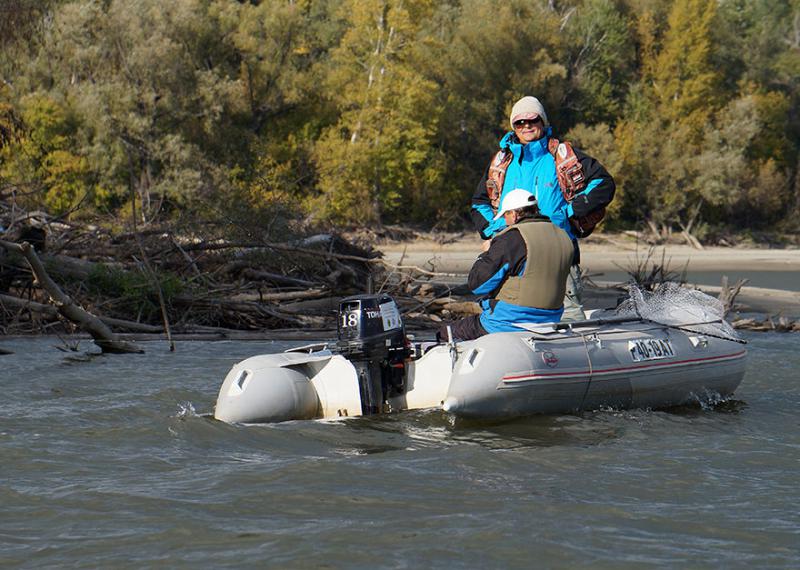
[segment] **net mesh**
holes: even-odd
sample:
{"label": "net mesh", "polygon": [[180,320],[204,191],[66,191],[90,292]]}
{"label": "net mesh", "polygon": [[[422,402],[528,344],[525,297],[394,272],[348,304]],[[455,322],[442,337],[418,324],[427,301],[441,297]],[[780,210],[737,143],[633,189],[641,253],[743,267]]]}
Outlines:
{"label": "net mesh", "polygon": [[733,328],[724,318],[725,310],[722,302],[698,290],[688,289],[675,282],[665,282],[660,284],[651,292],[633,284],[628,285],[629,298],[621,303],[616,310],[617,315],[625,317],[639,317],[666,325],[675,326],[693,332],[737,340],[741,339]]}

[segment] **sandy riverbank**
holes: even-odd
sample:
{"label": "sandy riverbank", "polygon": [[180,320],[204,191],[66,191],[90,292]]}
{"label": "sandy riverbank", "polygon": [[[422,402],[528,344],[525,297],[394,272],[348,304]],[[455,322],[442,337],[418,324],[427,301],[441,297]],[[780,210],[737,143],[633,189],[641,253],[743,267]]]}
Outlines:
{"label": "sandy riverbank", "polygon": [[[680,268],[688,262],[692,270],[703,270],[800,271],[800,248],[778,249],[731,247],[708,247],[700,251],[684,245],[655,246],[653,258],[660,262],[662,251],[672,267]],[[466,273],[471,266],[481,247],[481,240],[471,235],[453,241],[441,242],[429,239],[420,239],[408,242],[388,243],[377,247],[385,254],[387,261],[397,262],[405,251],[404,264],[435,266],[437,271],[443,272]],[[582,264],[596,271],[606,271],[628,266],[637,259],[644,259],[648,253],[648,246],[618,237],[593,237],[581,243]]]}
{"label": "sandy riverbank", "polygon": [[[763,272],[796,272],[800,281],[800,248],[778,249],[731,247],[708,247],[700,251],[685,245],[665,245],[654,248],[651,262],[661,263],[663,257],[668,267],[681,271],[685,265],[689,271],[709,271],[730,272],[733,276],[736,271]],[[385,244],[378,247],[390,263],[419,267],[455,278],[466,274],[480,251],[481,241],[474,235],[443,243],[435,240],[423,239],[407,242]],[[646,260],[649,247],[623,237],[600,235],[582,243],[582,268],[590,274],[624,270]],[[796,318],[800,317],[800,292],[745,286],[736,299],[741,311],[778,315]],[[602,291],[591,299],[601,305],[606,304],[616,293]],[[719,294],[719,286],[701,286],[703,290],[713,295]],[[608,286],[612,283],[599,281],[600,285]]]}

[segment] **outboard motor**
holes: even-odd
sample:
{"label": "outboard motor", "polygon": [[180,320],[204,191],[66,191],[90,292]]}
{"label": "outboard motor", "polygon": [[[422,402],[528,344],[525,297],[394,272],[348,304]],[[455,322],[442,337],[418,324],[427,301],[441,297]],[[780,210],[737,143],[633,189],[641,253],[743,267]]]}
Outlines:
{"label": "outboard motor", "polygon": [[383,413],[386,400],[391,395],[403,392],[404,362],[409,352],[406,343],[403,323],[395,301],[388,295],[384,294],[351,296],[341,300],[338,318],[338,340],[336,344],[336,350],[350,361],[357,370],[363,415]]}

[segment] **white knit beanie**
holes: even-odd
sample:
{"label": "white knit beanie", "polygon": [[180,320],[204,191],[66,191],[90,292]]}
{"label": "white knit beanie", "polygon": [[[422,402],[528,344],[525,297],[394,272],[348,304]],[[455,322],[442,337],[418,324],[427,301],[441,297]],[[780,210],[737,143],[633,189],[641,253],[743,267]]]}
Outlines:
{"label": "white knit beanie", "polygon": [[513,123],[518,120],[533,119],[541,117],[545,127],[549,126],[548,119],[543,106],[539,100],[532,96],[525,96],[516,102],[512,108],[510,116],[510,122],[513,129]]}

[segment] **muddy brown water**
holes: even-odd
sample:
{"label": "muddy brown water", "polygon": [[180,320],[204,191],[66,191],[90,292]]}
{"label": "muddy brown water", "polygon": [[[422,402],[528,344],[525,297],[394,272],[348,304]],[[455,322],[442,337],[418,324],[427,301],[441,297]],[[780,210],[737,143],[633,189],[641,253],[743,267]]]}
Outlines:
{"label": "muddy brown water", "polygon": [[482,568],[800,568],[800,521],[798,481],[800,466],[800,335],[750,334],[748,373],[732,401],[667,411],[608,410],[489,423],[459,423],[439,410],[333,422],[308,421],[259,426],[230,426],[210,419],[218,389],[229,366],[245,357],[297,345],[289,342],[183,342],[173,354],[161,343],[146,343],[147,354],[111,356],[76,362],[54,348],[55,338],[0,340],[0,346],[15,353],[0,357],[0,506],[0,568],[192,568]]}

